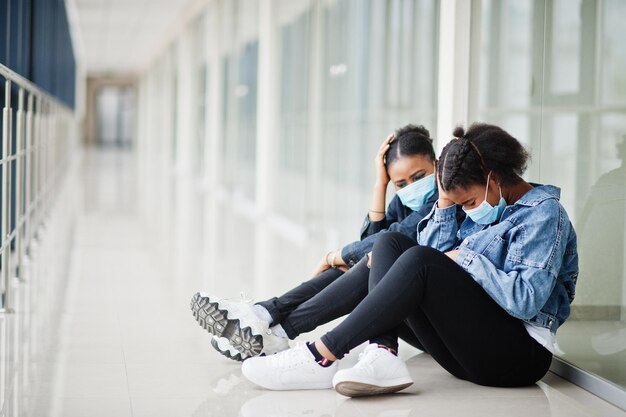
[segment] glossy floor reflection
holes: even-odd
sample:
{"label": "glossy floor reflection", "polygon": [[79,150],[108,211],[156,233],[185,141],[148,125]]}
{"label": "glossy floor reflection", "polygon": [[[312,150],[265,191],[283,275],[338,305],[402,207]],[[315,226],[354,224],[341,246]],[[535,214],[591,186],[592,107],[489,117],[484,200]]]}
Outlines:
{"label": "glossy floor reflection", "polygon": [[[267,417],[295,416],[318,417],[362,416],[375,417],[442,416],[603,416],[626,416],[623,412],[550,373],[536,386],[520,389],[498,389],[483,387],[455,379],[440,368],[429,356],[402,346],[402,354],[408,363],[416,384],[400,394],[375,398],[347,399],[332,391],[272,392],[257,388],[242,377],[239,365],[216,354],[209,345],[210,338],[194,321],[189,310],[189,297],[199,287],[222,290],[222,294],[237,296],[239,292],[262,288],[265,295],[284,290],[287,284],[282,276],[265,278],[261,284],[249,282],[244,264],[233,267],[225,280],[207,274],[206,261],[185,258],[183,254],[196,253],[198,235],[185,235],[185,230],[202,231],[201,227],[183,228],[180,222],[193,226],[195,221],[185,216],[193,207],[184,210],[174,207],[168,213],[179,220],[162,219],[157,228],[145,218],[140,209],[143,190],[138,188],[134,154],[108,150],[88,151],[78,174],[78,192],[82,197],[77,216],[67,288],[57,317],[50,317],[49,325],[56,327],[36,363],[31,364],[33,377],[29,384],[15,389],[12,394],[20,396],[26,406],[20,417],[161,416],[226,417],[234,416]],[[151,184],[163,192],[161,204],[170,204],[171,184]],[[350,366],[356,359],[357,350],[342,361],[341,366]],[[240,252],[227,254],[221,259],[238,259]],[[243,239],[238,230],[229,239]],[[170,242],[162,242],[163,236],[171,236]]]}

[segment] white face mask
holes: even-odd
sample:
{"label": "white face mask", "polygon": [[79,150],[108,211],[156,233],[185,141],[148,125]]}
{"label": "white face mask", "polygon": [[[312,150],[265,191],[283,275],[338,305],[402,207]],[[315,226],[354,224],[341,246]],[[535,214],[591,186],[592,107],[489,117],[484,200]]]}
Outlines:
{"label": "white face mask", "polygon": [[491,171],[487,178],[487,183],[485,193],[485,197],[483,201],[480,205],[472,209],[467,210],[463,208],[464,211],[475,223],[483,225],[488,225],[493,223],[497,220],[499,220],[506,205],[506,201],[502,196],[501,189],[499,185],[500,195],[500,199],[498,205],[494,207],[487,200],[489,182]]}

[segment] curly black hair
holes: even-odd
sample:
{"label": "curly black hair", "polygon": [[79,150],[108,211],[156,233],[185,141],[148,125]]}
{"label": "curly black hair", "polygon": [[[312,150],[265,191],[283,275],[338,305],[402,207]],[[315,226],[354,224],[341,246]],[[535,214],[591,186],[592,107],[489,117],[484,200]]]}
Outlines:
{"label": "curly black hair", "polygon": [[502,185],[512,185],[521,181],[521,177],[526,169],[530,155],[521,143],[500,127],[483,123],[473,123],[466,132],[459,126],[453,132],[454,139],[443,148],[439,159],[438,174],[442,188],[446,191],[457,188],[466,188],[474,184],[485,185],[488,173]]}
{"label": "curly black hair", "polygon": [[433,140],[430,136],[429,131],[422,125],[417,126],[412,124],[409,124],[396,130],[393,139],[390,143],[390,147],[385,155],[385,167],[387,168],[402,156],[423,155],[428,157],[431,161],[435,162],[435,152],[432,144]]}

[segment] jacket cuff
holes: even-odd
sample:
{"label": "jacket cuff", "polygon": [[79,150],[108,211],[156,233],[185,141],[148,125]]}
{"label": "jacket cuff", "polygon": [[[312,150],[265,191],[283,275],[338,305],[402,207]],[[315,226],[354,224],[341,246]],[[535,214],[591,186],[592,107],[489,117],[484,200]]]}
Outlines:
{"label": "jacket cuff", "polygon": [[470,265],[473,260],[478,254],[475,252],[467,248],[467,245],[459,248],[459,252],[456,258],[456,263],[460,266],[467,271]]}
{"label": "jacket cuff", "polygon": [[367,227],[363,227],[361,234],[361,240],[362,240],[372,235],[377,233],[386,228],[386,223],[385,219],[380,221],[370,221],[367,225]]}
{"label": "jacket cuff", "polygon": [[450,222],[452,221],[456,221],[456,204],[445,208],[438,208],[435,204],[435,209],[432,218],[435,222],[444,223]]}
{"label": "jacket cuff", "polygon": [[360,257],[358,257],[358,255],[353,248],[354,244],[349,244],[345,246],[344,246],[341,251],[341,257],[343,260],[350,268],[360,261]]}

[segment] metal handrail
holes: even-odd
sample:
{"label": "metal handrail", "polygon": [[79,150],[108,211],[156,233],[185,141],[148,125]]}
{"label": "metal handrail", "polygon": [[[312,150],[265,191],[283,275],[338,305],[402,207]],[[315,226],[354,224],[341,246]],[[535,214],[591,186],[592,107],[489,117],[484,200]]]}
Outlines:
{"label": "metal handrail", "polygon": [[[13,311],[11,301],[11,282],[14,278],[22,279],[23,263],[30,253],[31,247],[41,225],[54,202],[53,188],[59,185],[59,179],[65,168],[68,148],[67,129],[73,120],[73,112],[63,103],[28,80],[0,63],[0,76],[4,79],[5,91],[3,107],[2,151],[0,157],[0,168],[2,175],[2,184],[0,222],[0,312],[9,313]],[[14,85],[17,89],[17,103],[12,104],[12,89]],[[15,210],[14,225],[11,224],[12,210]],[[12,178],[14,170],[16,178]]]}
{"label": "metal handrail", "polygon": [[64,103],[19,74],[0,63],[0,76],[15,83],[25,90],[31,93],[44,98],[49,101],[58,104],[66,109],[71,112],[71,109]]}

